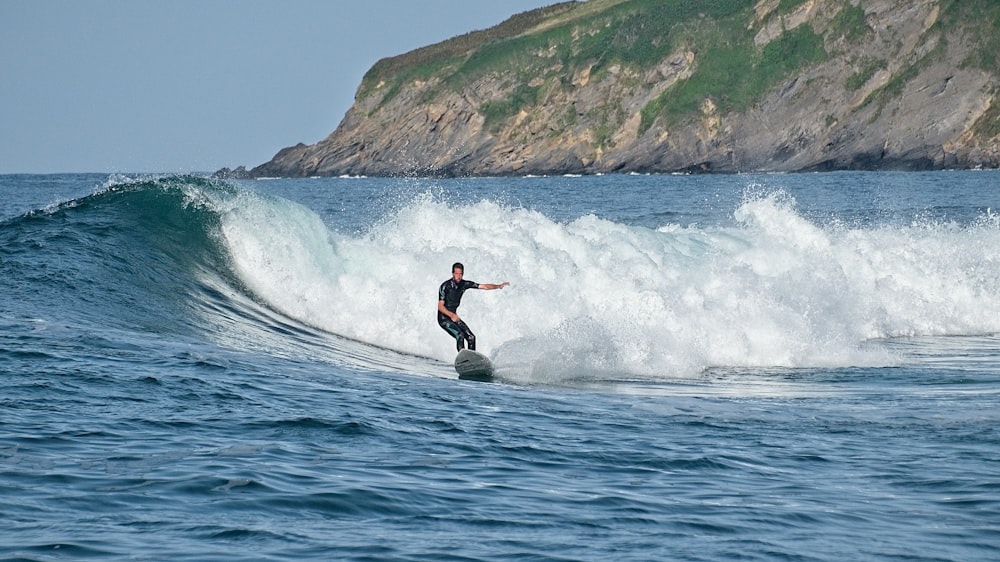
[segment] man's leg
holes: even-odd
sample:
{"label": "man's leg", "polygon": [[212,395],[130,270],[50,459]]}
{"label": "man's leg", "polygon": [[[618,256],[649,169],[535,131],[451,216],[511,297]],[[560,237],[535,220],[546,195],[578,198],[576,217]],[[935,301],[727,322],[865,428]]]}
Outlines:
{"label": "man's leg", "polygon": [[[464,347],[465,342],[464,331],[455,323],[447,319],[444,319],[438,323],[449,335],[456,339],[456,345],[457,351],[461,351]],[[459,323],[464,326],[464,321]]]}
{"label": "man's leg", "polygon": [[461,330],[462,335],[468,343],[468,348],[473,351],[477,350],[476,349],[476,337],[466,323],[462,320],[458,321],[458,326]]}

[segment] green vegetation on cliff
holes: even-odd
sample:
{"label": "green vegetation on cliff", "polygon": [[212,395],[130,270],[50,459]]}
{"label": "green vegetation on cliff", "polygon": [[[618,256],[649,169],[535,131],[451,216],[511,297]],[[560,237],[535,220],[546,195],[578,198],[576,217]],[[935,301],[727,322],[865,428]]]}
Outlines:
{"label": "green vegetation on cliff", "polygon": [[463,174],[577,173],[635,171],[714,171],[888,168],[922,169],[938,166],[995,166],[1000,152],[1000,0],[974,0],[589,0],[567,1],[516,15],[496,26],[378,61],[365,76],[342,126],[323,142],[281,152],[258,174],[393,174],[406,167],[406,173]]}
{"label": "green vegetation on cliff", "polygon": [[657,117],[663,116],[674,122],[683,120],[699,113],[705,100],[710,99],[724,112],[745,110],[781,81],[803,66],[822,61],[826,55],[821,38],[807,26],[800,26],[759,49],[755,49],[748,37],[733,36],[725,39],[720,37],[706,48],[693,75],[673,88],[669,89],[643,109],[640,131],[648,129]]}
{"label": "green vegetation on cliff", "polygon": [[572,9],[578,2],[571,1],[560,3],[515,15],[501,23],[488,29],[475,31],[458,36],[443,42],[414,50],[405,54],[380,60],[367,72],[358,91],[358,98],[369,94],[381,84],[391,83],[397,88],[399,83],[418,78],[426,79],[455,63],[483,46],[518,36],[551,18]]}
{"label": "green vegetation on cliff", "polygon": [[[665,92],[642,109],[641,131],[649,128],[658,117],[674,122],[697,117],[705,100],[710,98],[721,111],[743,111],[786,78],[826,59],[825,43],[834,38],[858,42],[868,31],[864,9],[846,1],[822,37],[809,25],[797,26],[761,47],[753,44],[755,0],[592,0],[585,2],[563,2],[516,15],[492,28],[473,32],[376,63],[366,75],[357,93],[360,99],[380,89],[382,105],[392,100],[403,84],[419,80],[456,91],[485,76],[502,74],[519,83],[512,83],[507,98],[489,101],[481,108],[489,124],[496,124],[541,101],[544,91],[526,83],[556,77],[561,87],[570,88],[567,77],[586,68],[598,79],[613,66],[620,65],[642,72],[660,63],[670,54],[684,48],[697,56],[692,75]],[[1000,2],[994,0],[947,0],[942,3],[942,17],[938,25],[953,28],[959,22],[971,24],[984,44],[967,63],[996,73],[1000,70]],[[879,53],[871,53],[844,86],[849,90],[857,90],[886,65]],[[802,9],[807,0],[780,0],[763,23]],[[896,95],[909,76],[899,75],[880,97]],[[439,90],[430,90],[426,97],[433,97]]]}
{"label": "green vegetation on cliff", "polygon": [[[570,88],[567,78],[585,69],[598,80],[615,65],[643,72],[661,63],[669,55],[684,48],[698,55],[694,74],[650,103],[642,112],[642,131],[662,116],[676,122],[697,115],[704,100],[710,98],[724,111],[743,110],[792,73],[826,58],[823,41],[809,26],[799,26],[760,48],[753,45],[754,30],[746,28],[753,15],[754,0],[591,0],[585,3],[566,2],[514,16],[496,27],[468,34],[400,56],[380,61],[367,74],[359,90],[359,98],[383,87],[381,104],[389,102],[405,82],[437,78],[433,87],[461,91],[465,86],[488,75],[504,75],[515,81],[506,98],[485,102],[480,110],[492,126],[539,102],[542,96],[538,86],[527,86],[528,82],[556,78],[560,87]],[[783,0],[773,17],[798,8],[803,0]],[[845,25],[864,25],[863,12],[855,8],[845,20]]]}
{"label": "green vegetation on cliff", "polygon": [[1000,2],[993,0],[948,0],[943,3],[942,15],[937,25],[944,29],[953,29],[957,27],[965,27],[970,33],[970,39],[980,47],[970,51],[966,64],[977,67],[995,74],[1000,74]]}

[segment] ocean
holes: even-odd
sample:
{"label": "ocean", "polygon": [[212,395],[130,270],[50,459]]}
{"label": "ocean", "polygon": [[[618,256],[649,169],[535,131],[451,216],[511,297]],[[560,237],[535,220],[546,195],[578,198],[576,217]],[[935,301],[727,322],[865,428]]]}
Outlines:
{"label": "ocean", "polygon": [[[439,561],[998,560],[1000,544],[1000,173],[995,170],[917,173],[834,173],[782,175],[616,176],[441,179],[332,178],[223,181],[199,175],[2,175],[0,183],[0,560],[346,560]],[[460,311],[497,369],[492,382],[460,380],[453,369],[454,341],[435,324],[436,292],[455,261],[464,262],[466,279],[511,287],[466,293]]]}

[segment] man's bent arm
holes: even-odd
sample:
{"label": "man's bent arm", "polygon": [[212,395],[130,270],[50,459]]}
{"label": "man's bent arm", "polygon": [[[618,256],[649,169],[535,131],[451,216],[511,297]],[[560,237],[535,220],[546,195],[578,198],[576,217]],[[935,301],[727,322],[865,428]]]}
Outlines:
{"label": "man's bent arm", "polygon": [[460,320],[457,314],[446,309],[444,305],[444,300],[439,300],[438,311],[442,314],[450,318],[454,322],[459,322]]}

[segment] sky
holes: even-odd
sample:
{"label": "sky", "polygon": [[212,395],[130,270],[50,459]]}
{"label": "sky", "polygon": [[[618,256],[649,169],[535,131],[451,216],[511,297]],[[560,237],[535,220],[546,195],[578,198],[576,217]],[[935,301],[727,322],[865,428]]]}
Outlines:
{"label": "sky", "polygon": [[348,109],[363,75],[378,60],[499,23],[511,15],[558,2],[549,0],[0,0],[0,174],[81,172],[160,173],[212,172],[223,167],[255,166],[270,160],[279,149],[301,142],[312,145],[332,133]]}

